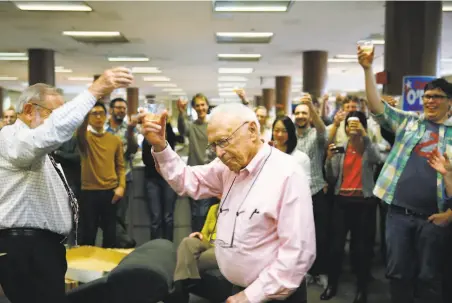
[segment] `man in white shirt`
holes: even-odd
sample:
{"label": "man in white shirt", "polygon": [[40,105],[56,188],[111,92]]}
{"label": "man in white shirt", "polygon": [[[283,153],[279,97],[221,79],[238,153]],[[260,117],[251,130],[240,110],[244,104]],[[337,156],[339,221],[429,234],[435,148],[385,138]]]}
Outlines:
{"label": "man in white shirt", "polygon": [[19,98],[17,105],[18,118],[14,125],[4,127],[0,132],[0,219],[0,284],[11,303],[44,302],[48,303],[67,302],[65,294],[66,253],[63,243],[72,228],[72,218],[77,223],[78,213],[77,201],[72,198],[72,192],[66,189],[67,183],[63,181],[64,175],[49,154],[71,138],[74,132],[82,122],[97,100],[111,93],[114,89],[127,86],[132,82],[132,77],[127,69],[123,68],[108,70],[85,91],[70,102],[64,104],[63,98],[54,87],[43,84],[36,84],[26,89]]}

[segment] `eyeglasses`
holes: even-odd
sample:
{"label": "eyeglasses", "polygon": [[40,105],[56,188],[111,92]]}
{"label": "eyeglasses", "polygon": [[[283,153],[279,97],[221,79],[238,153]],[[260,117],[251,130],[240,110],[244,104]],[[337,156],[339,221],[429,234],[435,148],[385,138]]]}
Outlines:
{"label": "eyeglasses", "polygon": [[247,121],[242,124],[234,131],[232,133],[228,138],[219,140],[210,144],[206,147],[206,149],[210,149],[214,154],[216,151],[217,147],[223,148],[227,147],[230,143],[230,141],[238,130],[243,126],[248,123],[250,122],[248,121]]}
{"label": "eyeglasses", "polygon": [[39,104],[35,103],[30,103],[33,105],[41,108],[49,112],[47,113],[50,115],[53,111],[53,110]]}
{"label": "eyeglasses", "polygon": [[127,107],[117,106],[112,107],[113,109],[124,110],[124,111],[127,110]]}
{"label": "eyeglasses", "polygon": [[107,114],[106,113],[102,111],[103,112],[90,112],[89,115],[92,116],[97,117],[95,116],[101,117],[103,117]]}
{"label": "eyeglasses", "polygon": [[423,95],[422,98],[424,100],[430,100],[428,99],[437,100],[442,100],[447,99],[447,96],[443,95],[438,95],[434,94],[436,95]]}

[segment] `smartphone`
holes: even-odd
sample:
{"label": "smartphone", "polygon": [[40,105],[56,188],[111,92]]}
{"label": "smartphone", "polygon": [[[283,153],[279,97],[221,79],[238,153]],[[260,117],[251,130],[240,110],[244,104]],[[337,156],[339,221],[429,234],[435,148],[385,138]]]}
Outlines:
{"label": "smartphone", "polygon": [[345,148],[342,146],[338,146],[334,148],[331,150],[335,153],[345,153]]}

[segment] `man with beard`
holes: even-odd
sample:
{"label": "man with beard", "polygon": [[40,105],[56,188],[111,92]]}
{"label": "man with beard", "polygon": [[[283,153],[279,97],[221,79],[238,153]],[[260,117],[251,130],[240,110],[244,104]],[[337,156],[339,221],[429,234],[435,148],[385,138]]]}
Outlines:
{"label": "man with beard", "polygon": [[[326,128],[323,121],[317,112],[314,106],[310,95],[307,94],[302,97],[301,102],[294,110],[295,122],[297,129],[297,140],[298,138],[297,148],[309,156],[311,163],[311,181],[310,185],[313,203],[316,236],[317,252],[317,257],[315,262],[310,271],[316,282],[325,288],[327,285],[327,277],[328,239],[329,208],[325,193],[326,183],[323,174],[323,166],[324,154],[327,142]],[[314,127],[310,127],[312,122]]]}
{"label": "man with beard", "polygon": [[131,186],[132,188],[132,160],[134,155],[138,149],[137,136],[136,127],[137,123],[136,119],[131,119],[128,123],[125,119],[127,111],[127,103],[125,99],[121,98],[115,98],[110,103],[110,117],[105,125],[105,131],[113,134],[119,136],[122,142],[124,151],[124,159],[126,171],[126,191],[124,197],[118,202],[117,207],[116,238],[116,247],[129,248],[136,246],[136,242],[128,236],[126,228],[126,218]]}
{"label": "man with beard", "polygon": [[[208,145],[207,130],[207,115],[209,111],[209,103],[207,98],[202,94],[197,94],[192,98],[191,105],[197,113],[197,119],[192,122],[187,122],[186,112],[188,102],[180,99],[177,104],[179,111],[178,124],[178,128],[180,135],[188,137],[189,141],[188,159],[187,164],[191,166],[203,165],[211,162],[217,156],[213,153],[209,153],[206,147]],[[191,204],[192,224],[192,230],[195,232],[201,230],[204,224],[210,206],[218,202],[217,198],[214,197],[205,199],[195,200],[190,199]]]}

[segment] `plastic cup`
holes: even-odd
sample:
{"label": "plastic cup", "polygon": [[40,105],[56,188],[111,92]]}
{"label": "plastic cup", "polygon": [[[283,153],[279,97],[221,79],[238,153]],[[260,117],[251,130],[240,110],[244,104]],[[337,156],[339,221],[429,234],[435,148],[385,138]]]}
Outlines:
{"label": "plastic cup", "polygon": [[358,133],[357,128],[358,128],[359,118],[357,117],[350,117],[347,121],[348,127],[349,125],[350,134],[356,134]]}
{"label": "plastic cup", "polygon": [[364,51],[365,53],[370,54],[371,54],[374,48],[373,42],[369,40],[361,40],[356,43],[359,45],[360,49]]}
{"label": "plastic cup", "polygon": [[151,122],[159,123],[160,122],[161,116],[166,108],[166,104],[164,101],[152,100],[148,100],[145,106],[146,112],[145,120]]}

